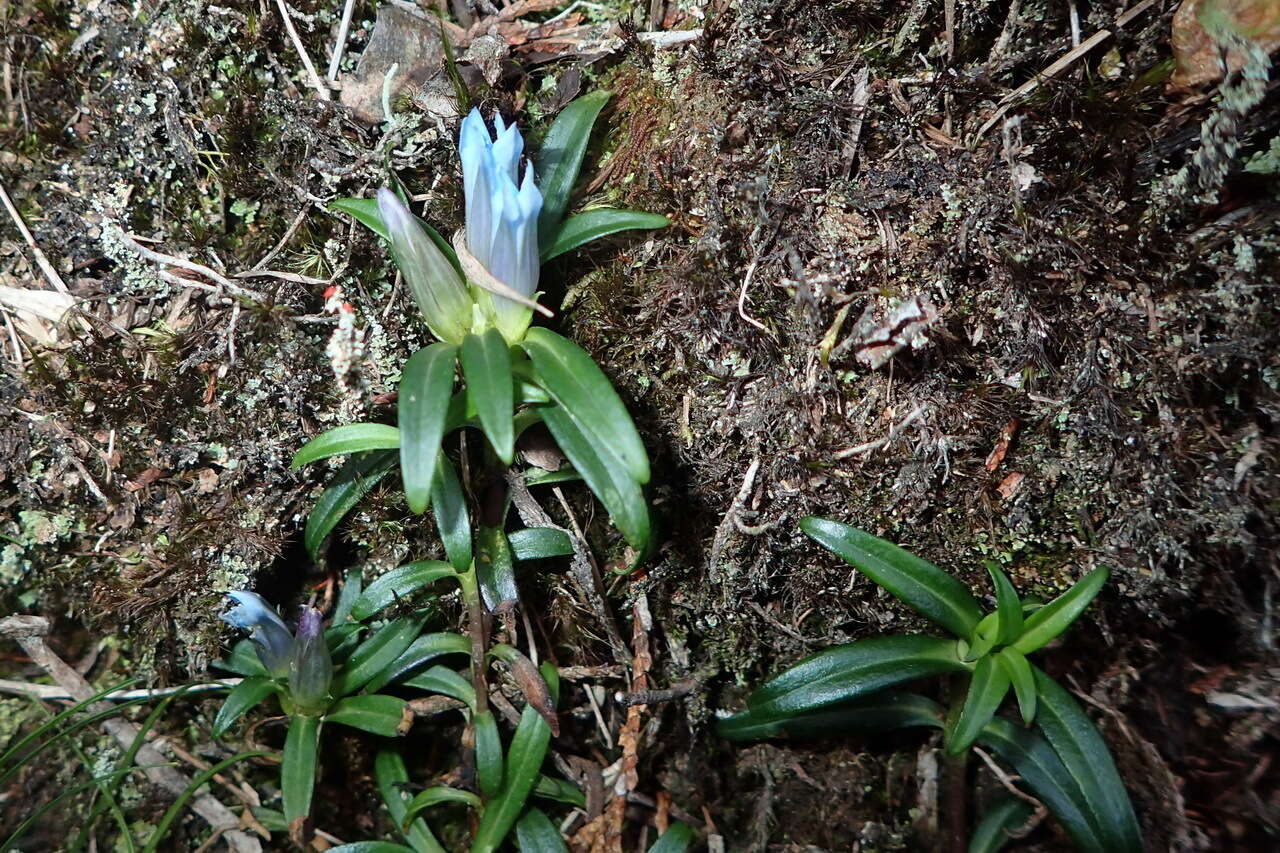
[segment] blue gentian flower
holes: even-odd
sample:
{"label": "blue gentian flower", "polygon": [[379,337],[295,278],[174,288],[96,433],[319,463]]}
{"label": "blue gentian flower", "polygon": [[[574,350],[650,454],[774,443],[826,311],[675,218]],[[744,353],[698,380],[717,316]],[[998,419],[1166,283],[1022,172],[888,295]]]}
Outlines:
{"label": "blue gentian flower", "polygon": [[245,591],[233,591],[226,594],[238,604],[220,618],[234,626],[250,632],[250,639],[265,669],[274,678],[288,678],[290,697],[302,713],[320,713],[329,705],[329,689],[333,674],[333,664],[323,633],[323,616],[318,609],[303,606],[296,633],[290,632],[272,606],[256,593]]}
{"label": "blue gentian flower", "polygon": [[294,642],[294,637],[272,607],[256,593],[245,591],[233,591],[226,594],[238,604],[220,618],[239,629],[250,631],[250,640],[256,647],[257,654],[267,672],[274,677],[283,678],[289,674]]}
{"label": "blue gentian flower", "polygon": [[377,193],[379,212],[389,236],[393,256],[431,332],[442,341],[460,343],[471,327],[473,318],[472,296],[461,276],[419,224],[417,219],[395,193],[383,186]]}
{"label": "blue gentian flower", "polygon": [[[524,141],[516,125],[506,126],[500,116],[495,116],[496,138],[492,138],[478,110],[473,109],[462,122],[459,143],[464,182],[467,250],[493,277],[527,298],[534,298],[540,270],[537,224],[542,205],[542,196],[535,183],[532,165],[526,168],[522,182],[518,177]],[[491,323],[513,344],[522,338],[531,321],[531,308],[480,288],[473,288],[473,297]]]}

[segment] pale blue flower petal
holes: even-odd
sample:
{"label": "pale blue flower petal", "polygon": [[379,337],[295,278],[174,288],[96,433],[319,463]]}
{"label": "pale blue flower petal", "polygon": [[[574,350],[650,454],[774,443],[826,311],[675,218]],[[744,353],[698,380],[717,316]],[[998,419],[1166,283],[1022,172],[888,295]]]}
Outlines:
{"label": "pale blue flower petal", "polygon": [[500,131],[492,147],[492,153],[496,171],[503,178],[513,185],[517,182],[517,171],[523,151],[523,140],[517,126],[513,125],[504,131]]}
{"label": "pale blue flower petal", "polygon": [[258,657],[268,672],[275,677],[283,677],[288,674],[294,638],[274,609],[260,596],[250,591],[231,591],[226,594],[238,605],[221,616],[222,620],[242,630],[250,632],[250,640],[254,643]]}

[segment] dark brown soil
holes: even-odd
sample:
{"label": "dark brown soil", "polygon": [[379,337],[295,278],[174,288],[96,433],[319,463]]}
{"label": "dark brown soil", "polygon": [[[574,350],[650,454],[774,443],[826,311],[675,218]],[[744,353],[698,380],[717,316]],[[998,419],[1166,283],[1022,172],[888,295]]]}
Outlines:
{"label": "dark brown soil", "polygon": [[[558,324],[598,358],[632,406],[656,469],[652,494],[665,541],[657,561],[611,590],[623,637],[641,595],[652,612],[656,686],[696,679],[691,697],[649,709],[639,751],[641,789],[724,836],[729,850],[941,850],[948,820],[936,791],[943,755],[925,735],[736,747],[715,739],[710,722],[765,677],[829,644],[925,624],[798,532],[797,520],[814,513],[856,524],[934,561],[988,595],[984,559],[1001,563],[1021,592],[1051,596],[1100,564],[1113,580],[1073,630],[1041,656],[1042,666],[1083,697],[1116,754],[1152,850],[1270,850],[1280,829],[1280,688],[1274,619],[1280,491],[1280,340],[1277,172],[1262,156],[1280,135],[1280,91],[1272,75],[1261,103],[1241,111],[1235,84],[1189,92],[1170,88],[1172,3],[1158,2],[1117,29],[1122,2],[1078,3],[1083,36],[1108,28],[1114,35],[988,121],[1003,98],[1072,49],[1067,4],[1026,2],[1007,25],[1008,3],[956,2],[949,39],[940,4],[892,0],[711,3],[699,20],[678,2],[652,4],[676,28],[702,27],[696,42],[664,50],[630,39],[596,62],[518,52],[492,89],[464,64],[477,99],[540,133],[560,102],[554,85],[583,69],[585,88],[611,87],[592,198],[669,214],[676,224],[660,234],[618,237],[546,269],[551,303],[567,302]],[[362,508],[324,566],[310,566],[297,542],[325,471],[289,472],[290,455],[308,437],[342,420],[382,416],[402,359],[425,341],[377,243],[320,203],[376,188],[388,162],[445,232],[459,223],[451,119],[439,123],[406,98],[396,138],[312,97],[274,5],[165,3],[144,14],[109,0],[86,12],[61,3],[19,2],[0,13],[10,69],[0,179],[90,320],[62,328],[56,347],[7,348],[0,398],[13,412],[0,426],[0,598],[15,611],[63,617],[62,636],[114,637],[113,669],[173,683],[201,675],[223,639],[218,591],[254,584],[284,603],[355,565],[373,574],[439,547],[388,489]],[[256,307],[164,280],[121,241],[120,229],[228,274],[254,267],[305,210],[302,224],[268,268],[340,282],[368,331],[369,366],[352,394],[335,389],[319,286],[279,277],[243,280],[266,297]],[[554,572],[525,582],[551,655],[564,667],[610,664],[610,648],[571,585]],[[328,832],[353,841],[380,831],[366,748],[336,742],[320,795]],[[601,739],[581,683],[572,683],[561,750],[609,765],[622,754]],[[7,220],[0,237],[0,285],[47,289],[33,255]],[[875,365],[875,345],[905,330],[878,328],[893,306],[914,299],[928,317],[916,342]],[[323,66],[341,5],[303,1],[303,40]],[[197,744],[207,740],[211,702],[169,724]],[[1226,114],[1237,148],[1200,142],[1201,123]],[[1048,820],[1019,849],[1068,849]],[[1222,186],[1196,193],[1207,162],[1227,164]],[[598,511],[590,529],[605,558],[612,555],[606,516]],[[449,755],[435,750],[415,778],[445,772]],[[616,736],[626,712],[605,701],[604,720]],[[994,777],[975,766],[969,782],[991,792]],[[646,9],[621,15],[652,30]]]}

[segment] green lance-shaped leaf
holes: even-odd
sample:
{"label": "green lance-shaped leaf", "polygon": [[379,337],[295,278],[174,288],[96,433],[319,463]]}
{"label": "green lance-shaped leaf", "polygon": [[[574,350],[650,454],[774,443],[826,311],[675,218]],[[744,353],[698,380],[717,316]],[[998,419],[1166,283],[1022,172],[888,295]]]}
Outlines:
{"label": "green lance-shaped leaf", "polygon": [[1041,800],[1063,827],[1077,847],[1087,853],[1110,853],[1110,848],[1091,820],[1084,794],[1047,740],[1035,732],[1022,729],[1001,717],[991,719],[977,741],[990,747],[1002,758],[1011,764],[1037,798]]}
{"label": "green lance-shaped leaf", "polygon": [[443,665],[437,665],[403,682],[407,686],[450,697],[462,702],[474,711],[477,706],[476,693],[471,683],[457,672]]}
{"label": "green lance-shaped leaf", "polygon": [[470,569],[472,558],[471,526],[465,498],[452,462],[441,449],[437,464],[431,499],[433,514],[450,564],[458,571],[466,571]]}
{"label": "green lance-shaped leaf", "polygon": [[439,342],[418,350],[406,363],[399,388],[400,464],[406,499],[412,512],[420,514],[427,510],[441,441],[445,432],[454,381],[454,372],[457,350],[455,345]]}
{"label": "green lance-shaped leaf", "polygon": [[425,618],[406,616],[389,622],[360,644],[335,676],[331,689],[334,696],[340,697],[357,691],[381,672],[400,656],[419,634]]}
{"label": "green lance-shaped leaf", "polygon": [[634,480],[643,485],[650,480],[650,466],[646,451],[629,413],[609,380],[586,351],[571,341],[545,328],[535,327],[530,329],[521,345],[531,358],[537,380],[560,406],[591,439],[597,450],[611,452],[624,466]]}
{"label": "green lance-shaped leaf", "polygon": [[359,644],[359,636],[364,627],[360,623],[349,620],[340,624],[334,624],[325,630],[325,639],[333,662],[337,665],[343,664]]}
{"label": "green lance-shaped leaf", "polygon": [[449,564],[440,561],[424,560],[401,565],[376,579],[365,589],[352,607],[351,615],[354,619],[362,621],[423,587],[443,578],[457,577],[457,570]]}
{"label": "green lance-shaped leaf", "polygon": [[947,751],[952,755],[959,755],[971,746],[981,731],[992,718],[1009,689],[1010,679],[1006,670],[990,654],[977,661],[962,710],[947,738]]}
{"label": "green lance-shaped leaf", "polygon": [[515,580],[512,549],[501,526],[483,526],[478,532],[475,564],[476,578],[486,606],[492,611],[508,608],[518,602],[519,595]]}
{"label": "green lance-shaped leaf", "polygon": [[639,552],[642,558],[649,552],[651,545],[651,522],[642,487],[610,451],[597,448],[569,414],[560,405],[542,407],[543,419],[561,449],[569,459],[593,493],[605,507],[615,525],[629,544]]}
{"label": "green lance-shaped leaf", "polygon": [[[529,705],[525,707],[507,755],[504,786],[502,792],[489,803],[479,825],[471,849],[471,853],[491,853],[498,848],[523,810],[526,800],[537,782],[541,766],[545,758],[552,734],[549,725],[539,712]],[[544,666],[543,673],[555,695],[559,680],[554,669]]]}
{"label": "green lance-shaped leaf", "polygon": [[412,715],[406,715],[407,702],[400,698],[379,694],[349,696],[338,700],[325,715],[325,722],[344,725],[386,737],[396,737],[405,734],[412,723]]}
{"label": "green lance-shaped leaf", "polygon": [[290,824],[309,815],[316,777],[321,719],[315,716],[296,715],[291,718],[285,740],[281,770],[281,786],[284,816]]}
{"label": "green lance-shaped leaf", "polygon": [[403,820],[407,823],[418,817],[425,810],[441,803],[459,803],[478,810],[484,808],[481,800],[474,793],[445,785],[438,785],[427,788],[416,795],[409,803]]}
{"label": "green lance-shaped leaf", "polygon": [[475,739],[476,774],[481,793],[486,797],[491,798],[497,795],[502,789],[504,771],[503,760],[503,748],[494,716],[489,710],[476,713],[473,719]]}
{"label": "green lance-shaped leaf", "polygon": [[1006,797],[986,811],[970,838],[968,853],[999,853],[1012,838],[1011,833],[1023,827],[1034,811],[1033,807],[1024,800],[1013,797]]}
{"label": "green lance-shaped leaf", "polygon": [[341,520],[395,465],[396,455],[393,451],[374,451],[357,455],[349,459],[320,497],[308,518],[304,535],[304,543],[311,558],[316,559],[320,545]]}
{"label": "green lance-shaped leaf", "polygon": [[532,793],[533,796],[584,808],[586,803],[585,796],[581,790],[572,784],[564,780],[544,775],[540,775]]}
{"label": "green lance-shaped leaf", "polygon": [[753,723],[749,712],[720,720],[717,725],[717,734],[730,740],[748,740],[783,736],[799,739],[817,739],[848,735],[871,735],[908,727],[943,727],[945,711],[937,702],[917,694],[886,690],[814,711],[787,718]]}
{"label": "green lance-shaped leaf", "polygon": [[648,849],[648,853],[684,853],[692,842],[694,838],[693,829],[686,824],[678,822],[671,825]]}
{"label": "green lance-shaped leaf", "polygon": [[1103,838],[1108,840],[1109,849],[1118,853],[1135,853],[1142,850],[1141,834],[1128,795],[1104,740],[1077,702],[1055,681],[1038,668],[1032,667],[1038,695],[1037,727],[1043,732],[1084,797],[1088,811]]}
{"label": "green lance-shaped leaf", "polygon": [[996,641],[1000,644],[1010,644],[1021,635],[1024,623],[1021,602],[1009,579],[995,563],[988,561],[986,565],[997,593],[997,622]]}
{"label": "green lance-shaped leaf", "polygon": [[1023,632],[1011,646],[1019,652],[1026,655],[1036,651],[1061,634],[1080,616],[1104,585],[1109,575],[1108,568],[1098,567],[1091,572],[1064,593],[1030,615],[1025,621]]}
{"label": "green lance-shaped leaf", "polygon": [[529,808],[517,823],[515,829],[518,846],[521,853],[567,853],[567,849],[558,829],[543,812],[535,808]]}
{"label": "green lance-shaped leaf", "polygon": [[329,848],[327,853],[423,853],[420,850],[396,843],[383,841],[361,841],[348,843]]}
{"label": "green lance-shaped leaf", "polygon": [[541,259],[544,264],[551,259],[594,240],[626,230],[663,228],[670,224],[670,220],[663,215],[636,211],[602,208],[596,208],[571,217],[561,224],[550,243],[542,248]]}
{"label": "green lance-shaped leaf", "polygon": [[571,540],[565,531],[551,527],[538,527],[518,530],[506,535],[514,558],[518,561],[529,561],[571,555],[573,551]]}
{"label": "green lance-shaped leaf", "polygon": [[213,662],[213,666],[219,669],[237,674],[245,677],[266,676],[267,672],[255,650],[256,646],[247,637],[235,642],[225,658]]}
{"label": "green lance-shaped leaf", "polygon": [[361,594],[363,589],[362,570],[360,566],[354,566],[347,571],[341,585],[337,600],[331,618],[331,627],[342,625],[348,621],[352,607]]}
{"label": "green lance-shaped leaf", "polygon": [[553,123],[543,142],[535,163],[535,174],[539,176],[538,186],[544,198],[538,222],[538,242],[540,246],[550,245],[567,208],[573,187],[577,179],[596,118],[612,93],[606,91],[596,91],[575,100],[562,110]]}
{"label": "green lance-shaped leaf", "polygon": [[378,753],[375,759],[375,776],[381,796],[394,824],[416,853],[446,853],[445,849],[439,844],[422,818],[406,820],[409,796],[405,789],[410,782],[403,758],[398,751],[384,750]]}
{"label": "green lance-shaped leaf", "polygon": [[460,359],[467,390],[476,409],[481,426],[496,454],[507,465],[512,464],[514,456],[514,433],[513,429],[514,391],[510,348],[500,332],[492,327],[480,334],[470,334],[463,340],[460,351]]}
{"label": "green lance-shaped leaf", "polygon": [[[385,241],[390,242],[390,236],[380,214],[376,198],[365,199],[349,198],[341,198],[329,203],[328,207],[332,210],[350,215],[359,222],[367,227]],[[461,265],[451,244],[429,224],[420,218],[415,217],[418,223],[436,246],[452,264],[460,275],[462,275]]]}
{"label": "green lance-shaped leaf", "polygon": [[249,710],[259,704],[276,691],[277,687],[274,681],[265,677],[247,677],[233,688],[224,701],[215,718],[212,728],[213,737],[222,737],[234,722]]}
{"label": "green lance-shaped leaf", "polygon": [[427,663],[446,654],[469,654],[471,650],[469,639],[457,633],[442,632],[418,636],[405,651],[365,685],[365,689],[370,692],[376,692],[386,685],[399,680],[422,667]]}
{"label": "green lance-shaped leaf", "polygon": [[394,450],[400,447],[399,429],[392,426],[370,423],[357,423],[335,427],[310,440],[294,456],[289,468],[294,469],[328,457],[377,450]]}
{"label": "green lance-shaped leaf", "polygon": [[982,616],[978,602],[963,584],[934,565],[885,540],[839,522],[809,516],[800,522],[801,529],[818,542],[839,556],[909,606],[961,638],[969,639]]}
{"label": "green lance-shaped leaf", "polygon": [[830,648],[810,656],[760,687],[747,699],[747,713],[757,722],[783,719],[872,693],[906,681],[951,672],[965,671],[968,667],[957,656],[956,641],[923,636],[901,636],[872,638]]}
{"label": "green lance-shaped leaf", "polygon": [[1014,688],[1024,725],[1030,726],[1036,717],[1037,703],[1037,691],[1031,666],[1026,657],[1012,648],[1004,648],[994,655],[1007,674]]}

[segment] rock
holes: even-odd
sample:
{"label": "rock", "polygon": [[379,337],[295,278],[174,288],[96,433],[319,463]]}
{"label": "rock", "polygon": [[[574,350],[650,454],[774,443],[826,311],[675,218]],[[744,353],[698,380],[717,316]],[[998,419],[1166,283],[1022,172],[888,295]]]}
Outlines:
{"label": "rock", "polygon": [[353,73],[342,80],[340,101],[364,121],[371,123],[383,121],[382,95],[385,78],[392,65],[399,65],[391,83],[390,97],[392,101],[407,89],[414,94],[442,73],[443,59],[438,26],[431,20],[393,6],[382,6],[378,11],[374,29]]}
{"label": "rock", "polygon": [[[1176,65],[1170,82],[1177,88],[1191,88],[1220,79],[1223,74],[1220,40],[1214,38],[1206,27],[1218,28],[1238,38],[1253,40],[1268,54],[1280,49],[1280,5],[1274,0],[1184,0],[1173,17],[1171,39]],[[1229,70],[1236,71],[1242,67],[1245,58],[1239,50],[1230,47],[1226,53],[1226,63]]]}

